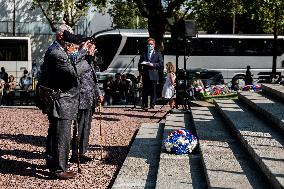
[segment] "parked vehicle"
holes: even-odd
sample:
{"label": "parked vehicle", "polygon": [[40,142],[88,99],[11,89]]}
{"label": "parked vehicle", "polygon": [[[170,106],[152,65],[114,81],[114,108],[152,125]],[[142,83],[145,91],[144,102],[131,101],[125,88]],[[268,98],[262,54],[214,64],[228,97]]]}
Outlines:
{"label": "parked vehicle", "polygon": [[[164,37],[164,63],[171,61],[176,65],[176,59],[178,55],[178,69],[184,69],[184,64],[188,68],[196,69],[197,68],[203,68],[209,70],[215,70],[221,72],[224,78],[225,82],[230,82],[235,75],[244,76],[247,65],[251,65],[251,71],[254,76],[254,79],[258,79],[259,73],[264,72],[271,72],[272,67],[273,45],[273,35],[241,34],[199,34],[194,37],[186,39],[185,48],[180,44],[181,48],[177,48],[177,43],[171,39],[170,33],[166,33]],[[116,29],[114,30],[105,31],[95,34],[98,59],[100,63],[100,73],[98,73],[99,80],[104,75],[118,73],[128,73],[138,76],[138,67],[139,55],[145,51],[146,43],[149,34],[147,30],[135,29]],[[284,36],[278,36],[277,43],[277,61],[276,66],[277,72],[284,72]]]}
{"label": "parked vehicle", "polygon": [[25,70],[31,71],[32,69],[31,47],[30,37],[0,37],[0,67],[4,67],[8,75],[13,75],[16,79],[18,82],[24,71]]}

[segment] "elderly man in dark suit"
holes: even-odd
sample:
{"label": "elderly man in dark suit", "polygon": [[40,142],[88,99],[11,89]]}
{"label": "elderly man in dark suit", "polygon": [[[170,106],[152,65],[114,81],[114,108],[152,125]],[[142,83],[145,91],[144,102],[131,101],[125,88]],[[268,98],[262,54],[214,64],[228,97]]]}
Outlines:
{"label": "elderly man in dark suit", "polygon": [[159,79],[159,70],[164,68],[163,67],[163,58],[160,52],[156,50],[155,49],[155,41],[152,37],[147,40],[147,49],[148,49],[147,53],[141,55],[138,66],[139,74],[139,76],[142,76],[143,87],[142,92],[142,108],[147,109],[148,107],[148,97],[150,94],[150,108],[153,109],[156,104],[157,92],[157,82]]}
{"label": "elderly man in dark suit", "polygon": [[91,49],[88,53],[88,56],[86,56],[86,60],[82,60],[85,64],[89,65],[89,70],[80,76],[80,83],[81,85],[79,99],[79,108],[77,121],[78,127],[74,127],[73,133],[72,146],[72,153],[71,157],[70,162],[77,163],[78,159],[78,154],[80,163],[86,163],[92,160],[92,158],[85,155],[87,151],[88,145],[91,126],[92,117],[93,113],[93,108],[97,102],[101,103],[103,100],[103,95],[99,88],[95,72],[94,64],[93,59],[94,61],[94,55],[95,49]]}
{"label": "elderly man in dark suit", "polygon": [[80,61],[85,57],[91,43],[86,42],[79,51],[76,60],[73,64],[69,61],[65,48],[66,44],[63,39],[63,32],[66,30],[73,33],[72,28],[64,24],[59,27],[59,28],[56,34],[56,40],[47,50],[44,58],[44,62],[42,66],[42,74],[40,84],[54,91],[58,94],[56,99],[45,113],[48,115],[49,122],[49,126],[47,138],[46,155],[47,153],[46,162],[48,167],[54,177],[61,179],[69,179],[75,177],[75,173],[71,171],[67,171],[68,167],[68,160],[71,137],[71,126],[72,120],[76,120],[79,106],[79,92],[80,88],[79,77],[84,73],[90,69],[89,65],[84,61]]}

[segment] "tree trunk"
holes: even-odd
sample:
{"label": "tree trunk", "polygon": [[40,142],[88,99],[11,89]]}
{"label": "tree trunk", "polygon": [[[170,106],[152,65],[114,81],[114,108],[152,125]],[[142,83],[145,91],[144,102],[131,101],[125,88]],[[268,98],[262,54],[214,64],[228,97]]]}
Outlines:
{"label": "tree trunk", "polygon": [[165,23],[164,19],[161,19],[161,16],[153,16],[148,18],[148,27],[149,35],[150,37],[155,39],[156,43],[156,48],[162,52],[163,54],[164,48],[163,44],[165,29]]}
{"label": "tree trunk", "polygon": [[232,34],[235,34],[235,28],[236,20],[236,16],[234,12],[233,15],[233,23],[232,30]]}
{"label": "tree trunk", "polygon": [[273,75],[276,74],[277,57],[277,35],[275,31],[274,32],[273,50],[273,54],[272,67],[272,73]]}
{"label": "tree trunk", "polygon": [[[160,51],[161,51],[162,55],[164,54],[164,48],[163,44],[165,29],[165,22],[162,16],[156,16],[158,15],[151,17],[148,18],[148,27],[149,35],[150,37],[155,39],[156,45],[156,49]],[[163,68],[159,70],[159,75],[158,88],[161,89],[164,83],[163,78],[164,70]],[[161,97],[161,90],[158,90],[157,92],[157,96],[160,97]]]}

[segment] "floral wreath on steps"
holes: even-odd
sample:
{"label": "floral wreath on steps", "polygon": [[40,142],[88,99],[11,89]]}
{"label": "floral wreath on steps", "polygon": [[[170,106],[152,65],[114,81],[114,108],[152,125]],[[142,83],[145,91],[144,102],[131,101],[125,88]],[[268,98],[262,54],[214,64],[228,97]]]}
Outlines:
{"label": "floral wreath on steps", "polygon": [[197,146],[198,142],[197,138],[187,130],[183,129],[179,130],[177,130],[169,133],[168,137],[164,140],[164,146],[167,152],[170,152],[178,155],[183,154],[188,154],[192,152],[195,148]]}

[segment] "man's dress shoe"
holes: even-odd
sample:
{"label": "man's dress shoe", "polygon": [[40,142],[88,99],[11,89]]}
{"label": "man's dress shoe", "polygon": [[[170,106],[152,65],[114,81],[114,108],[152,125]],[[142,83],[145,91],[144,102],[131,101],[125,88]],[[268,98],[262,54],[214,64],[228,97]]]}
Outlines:
{"label": "man's dress shoe", "polygon": [[68,172],[64,172],[54,173],[55,178],[62,180],[66,180],[74,178],[76,175],[76,173],[71,171],[66,171]]}

